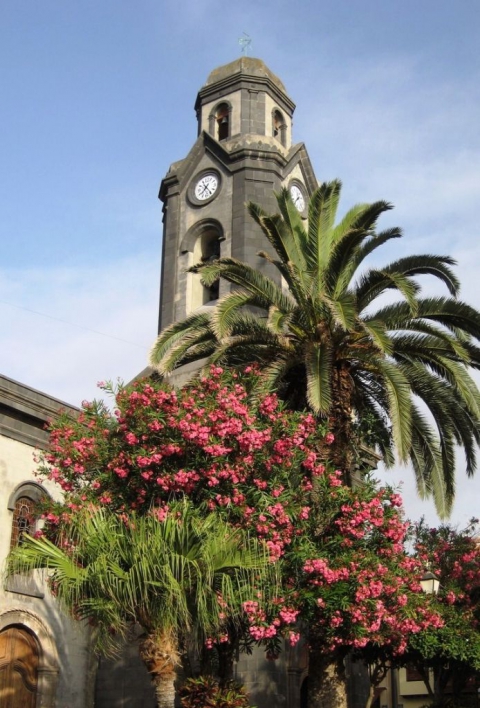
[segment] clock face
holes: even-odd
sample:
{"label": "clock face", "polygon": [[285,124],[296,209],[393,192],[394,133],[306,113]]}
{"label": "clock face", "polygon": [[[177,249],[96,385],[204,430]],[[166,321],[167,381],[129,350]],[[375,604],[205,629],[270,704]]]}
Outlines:
{"label": "clock face", "polygon": [[199,179],[195,186],[194,193],[197,200],[203,201],[208,199],[212,197],[218,189],[219,183],[218,177],[215,174],[209,173]]}
{"label": "clock face", "polygon": [[305,201],[302,192],[298,186],[294,184],[290,188],[290,195],[295,206],[301,214],[305,209]]}

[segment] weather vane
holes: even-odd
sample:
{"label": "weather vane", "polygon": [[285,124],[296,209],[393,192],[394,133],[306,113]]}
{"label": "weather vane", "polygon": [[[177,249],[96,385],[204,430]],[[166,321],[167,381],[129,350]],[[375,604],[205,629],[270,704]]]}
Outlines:
{"label": "weather vane", "polygon": [[243,36],[239,38],[238,43],[240,46],[242,55],[247,55],[252,43],[252,40],[249,35],[245,32],[243,32]]}

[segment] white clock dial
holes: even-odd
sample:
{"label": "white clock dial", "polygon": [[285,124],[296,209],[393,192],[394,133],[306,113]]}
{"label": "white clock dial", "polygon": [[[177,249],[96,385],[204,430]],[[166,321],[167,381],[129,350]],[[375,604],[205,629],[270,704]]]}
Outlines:
{"label": "white clock dial", "polygon": [[201,201],[208,199],[213,196],[218,188],[218,179],[216,175],[212,174],[207,174],[200,178],[195,186],[194,194],[197,199]]}
{"label": "white clock dial", "polygon": [[293,202],[295,206],[299,212],[303,212],[305,208],[305,201],[302,193],[300,189],[297,185],[292,185],[290,189],[290,194]]}

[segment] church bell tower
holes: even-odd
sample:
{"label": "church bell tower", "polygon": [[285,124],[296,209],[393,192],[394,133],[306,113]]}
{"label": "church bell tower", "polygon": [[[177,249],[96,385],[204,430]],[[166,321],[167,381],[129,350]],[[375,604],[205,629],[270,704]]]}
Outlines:
{"label": "church bell tower", "polygon": [[292,122],[295,106],[282,83],[261,60],[244,56],[211,72],[205,84],[199,91],[195,105],[198,124],[198,136],[188,155],[182,160],[172,164],[161,184],[159,197],[163,203],[163,241],[159,331],[175,321],[181,320],[199,308],[212,306],[230,285],[222,282],[210,288],[203,287],[198,275],[185,272],[189,267],[201,261],[226,256],[247,262],[254,267],[264,267],[264,261],[256,255],[261,250],[271,250],[261,231],[247,212],[245,204],[250,201],[260,204],[265,211],[272,213],[278,211],[274,193],[284,187],[290,190],[293,200],[304,219],[309,196],[318,185],[304,143],[292,144]]}

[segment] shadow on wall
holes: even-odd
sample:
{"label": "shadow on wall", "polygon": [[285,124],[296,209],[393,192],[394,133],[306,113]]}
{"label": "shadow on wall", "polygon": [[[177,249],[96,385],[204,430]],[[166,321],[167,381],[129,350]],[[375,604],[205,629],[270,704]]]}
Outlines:
{"label": "shadow on wall", "polygon": [[287,663],[286,652],[282,652],[276,661],[266,659],[264,649],[255,646],[251,655],[241,654],[240,659],[235,668],[235,678],[244,684],[252,704],[260,708],[298,708],[295,706],[288,706]]}
{"label": "shadow on wall", "polygon": [[148,672],[139,655],[138,642],[138,636],[135,640],[126,644],[119,656],[112,659],[100,658],[95,685],[95,708],[101,708],[145,708],[155,708],[156,704],[154,689]]}

